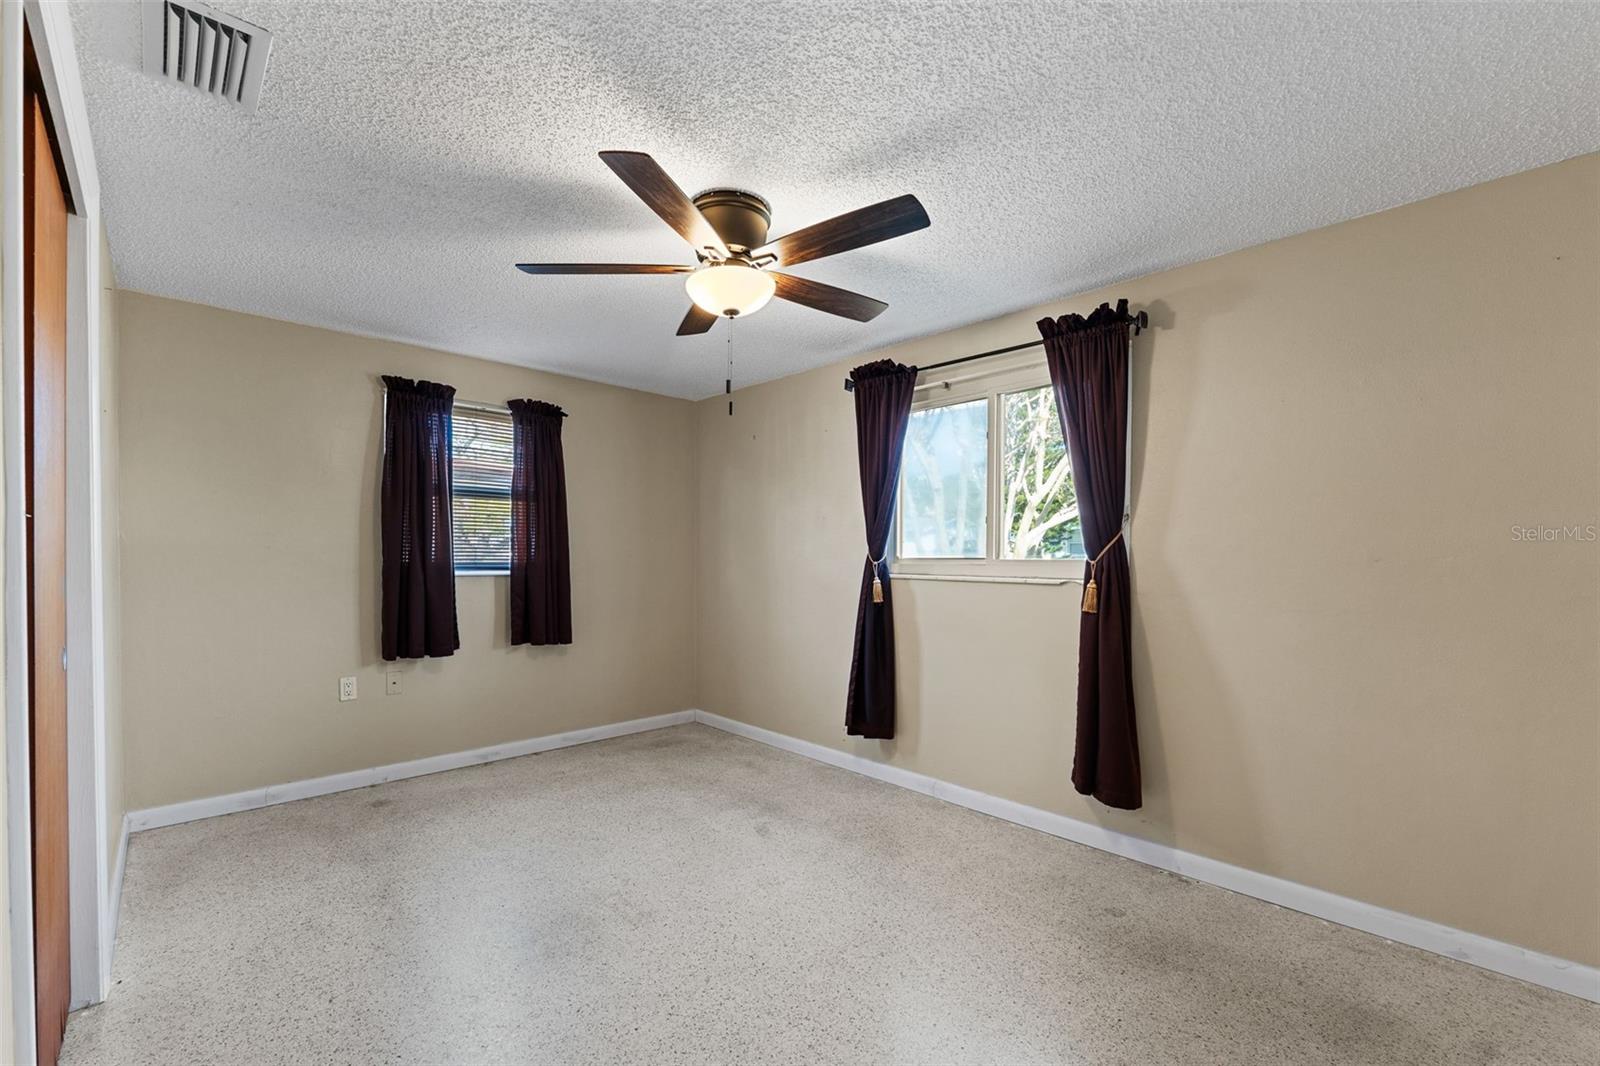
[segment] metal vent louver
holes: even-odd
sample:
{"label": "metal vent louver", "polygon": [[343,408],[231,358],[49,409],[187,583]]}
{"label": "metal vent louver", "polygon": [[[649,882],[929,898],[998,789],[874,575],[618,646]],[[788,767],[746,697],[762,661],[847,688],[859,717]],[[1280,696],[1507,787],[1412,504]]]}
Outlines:
{"label": "metal vent louver", "polygon": [[144,0],[144,67],[147,72],[192,88],[251,112],[256,111],[272,43],[271,32],[198,3],[179,3],[172,0]]}

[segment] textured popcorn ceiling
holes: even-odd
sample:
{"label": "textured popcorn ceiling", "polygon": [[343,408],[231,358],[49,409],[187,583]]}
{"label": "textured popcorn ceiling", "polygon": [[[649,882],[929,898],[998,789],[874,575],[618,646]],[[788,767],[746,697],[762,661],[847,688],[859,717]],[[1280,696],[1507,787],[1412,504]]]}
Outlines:
{"label": "textured popcorn ceiling", "polygon": [[141,73],[139,4],[73,3],[117,281],[132,289],[695,398],[721,390],[728,325],[689,339],[672,335],[688,304],[680,277],[529,277],[512,269],[514,261],[690,261],[688,248],[597,160],[601,148],[648,150],[687,190],[728,184],[757,190],[774,204],[774,235],[894,194],[917,193],[934,219],[930,230],[794,270],[887,301],[890,310],[864,326],[779,301],[733,328],[737,384],[782,376],[877,347],[1600,149],[1600,4],[1157,4],[1094,6],[1053,2],[824,2],[288,3],[225,0],[216,6],[277,34],[258,115],[249,116]]}

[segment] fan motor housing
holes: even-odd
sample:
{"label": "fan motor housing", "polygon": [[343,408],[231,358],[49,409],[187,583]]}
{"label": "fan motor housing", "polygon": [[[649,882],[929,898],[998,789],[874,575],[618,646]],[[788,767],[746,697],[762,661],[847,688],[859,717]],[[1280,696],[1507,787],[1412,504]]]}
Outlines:
{"label": "fan motor housing", "polygon": [[749,252],[765,244],[771,217],[771,207],[765,199],[749,191],[729,188],[707,189],[693,197],[693,203],[733,252]]}

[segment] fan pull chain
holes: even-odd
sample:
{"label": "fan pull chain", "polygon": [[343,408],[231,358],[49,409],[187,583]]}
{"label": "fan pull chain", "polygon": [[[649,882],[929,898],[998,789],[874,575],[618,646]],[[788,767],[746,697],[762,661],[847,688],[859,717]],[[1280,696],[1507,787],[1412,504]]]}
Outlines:
{"label": "fan pull chain", "polygon": [[727,368],[725,380],[725,394],[728,399],[728,413],[731,418],[733,414],[733,402],[731,398],[731,382],[733,370],[732,335],[733,318],[728,320],[727,335]]}

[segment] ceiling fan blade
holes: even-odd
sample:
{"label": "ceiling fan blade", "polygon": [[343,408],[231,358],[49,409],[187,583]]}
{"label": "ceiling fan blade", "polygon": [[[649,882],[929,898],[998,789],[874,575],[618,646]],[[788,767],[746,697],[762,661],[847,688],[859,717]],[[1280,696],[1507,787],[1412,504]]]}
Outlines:
{"label": "ceiling fan blade", "polygon": [[926,211],[914,195],[907,194],[846,213],[791,233],[768,243],[751,254],[755,259],[769,254],[777,256],[777,266],[793,265],[880,242],[928,227],[930,222]]}
{"label": "ceiling fan blade", "polygon": [[647,153],[626,151],[602,151],[600,157],[643,201],[698,251],[706,251],[718,258],[726,258],[730,253],[721,238],[684,192]]}
{"label": "ceiling fan blade", "polygon": [[697,305],[692,304],[688,312],[677,330],[677,335],[682,336],[706,333],[716,322],[719,316],[706,312]]}
{"label": "ceiling fan blade", "polygon": [[645,274],[679,274],[692,272],[695,267],[685,265],[651,264],[614,264],[592,263],[568,264],[533,263],[520,263],[515,266],[525,273],[538,275]]}
{"label": "ceiling fan blade", "polygon": [[886,303],[843,289],[800,277],[768,271],[776,283],[775,296],[829,313],[863,322],[870,321],[888,307]]}

